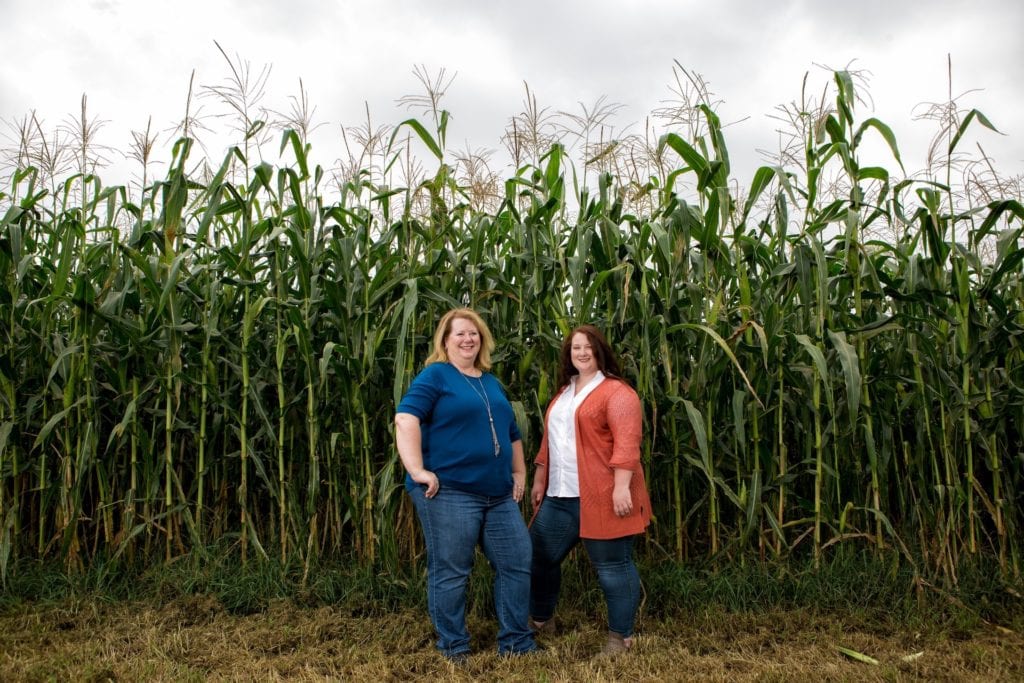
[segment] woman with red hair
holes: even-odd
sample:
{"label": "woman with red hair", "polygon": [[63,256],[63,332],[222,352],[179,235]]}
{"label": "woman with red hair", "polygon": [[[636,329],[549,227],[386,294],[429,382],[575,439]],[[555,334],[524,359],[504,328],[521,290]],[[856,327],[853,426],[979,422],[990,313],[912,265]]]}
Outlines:
{"label": "woman with red hair", "polygon": [[561,347],[559,390],[546,411],[544,435],[535,461],[536,469],[530,499],[537,510],[530,531],[533,549],[530,610],[533,629],[543,632],[553,630],[553,616],[561,585],[560,563],[581,539],[604,592],[608,615],[608,638],[601,654],[611,656],[626,652],[632,644],[635,619],[641,596],[641,581],[633,559],[634,536],[644,532],[651,519],[650,502],[640,458],[642,414],[640,400],[634,389],[622,378],[619,363],[602,333],[591,324],[575,328]]}

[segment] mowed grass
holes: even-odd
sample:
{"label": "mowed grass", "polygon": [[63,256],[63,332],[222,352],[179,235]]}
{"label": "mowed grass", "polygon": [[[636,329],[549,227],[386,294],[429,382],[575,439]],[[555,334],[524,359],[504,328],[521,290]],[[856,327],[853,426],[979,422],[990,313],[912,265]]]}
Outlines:
{"label": "mowed grass", "polygon": [[[839,554],[813,571],[811,560],[781,564],[746,561],[723,565],[640,561],[645,591],[634,650],[622,658],[601,663],[592,659],[605,640],[603,600],[592,568],[580,552],[565,561],[557,634],[543,638],[544,652],[513,659],[498,657],[492,588],[493,574],[481,556],[470,578],[467,611],[474,653],[464,669],[453,668],[435,651],[422,567],[398,575],[352,563],[319,564],[303,583],[301,565],[241,565],[230,554],[215,548],[170,564],[111,572],[95,566],[81,575],[25,562],[0,597],[0,681],[325,681],[475,680],[492,681],[899,681],[1024,681],[1024,586],[1001,578],[995,565],[964,565],[956,588],[915,582],[912,572],[867,553]],[[873,664],[855,658],[857,653],[873,659]]]}
{"label": "mowed grass", "polygon": [[1024,601],[1020,584],[1003,580],[994,565],[963,566],[958,587],[926,586],[916,591],[912,573],[865,553],[839,555],[812,572],[810,563],[732,563],[725,566],[641,562],[645,591],[634,651],[615,661],[594,661],[605,637],[603,599],[586,558],[576,552],[566,561],[557,633],[542,638],[543,652],[526,658],[497,657],[490,570],[481,557],[470,580],[467,609],[474,653],[464,668],[451,667],[435,650],[422,569],[396,575],[357,565],[321,565],[302,583],[300,567],[241,567],[224,550],[138,571],[108,574],[99,569],[76,576],[25,564],[0,598],[0,681],[141,681],[294,680],[397,681],[401,680],[588,681],[848,681],[901,680],[1024,681]]}
{"label": "mowed grass", "polygon": [[[411,608],[369,616],[338,607],[302,608],[290,600],[275,600],[258,613],[233,615],[213,596],[187,596],[162,604],[151,601],[111,603],[95,599],[23,606],[0,613],[0,681],[62,680],[91,681],[328,680],[392,681],[417,679],[530,681],[693,680],[725,681],[1024,680],[1024,636],[991,624],[979,624],[970,630],[929,627],[898,630],[861,620],[816,614],[809,608],[743,614],[717,609],[643,620],[633,653],[612,661],[594,661],[604,635],[598,615],[574,609],[563,614],[559,632],[545,640],[543,654],[506,660],[494,654],[496,623],[490,618],[473,615],[470,619],[476,652],[463,669],[450,666],[434,651],[432,631],[424,611]],[[841,647],[873,657],[878,664],[862,663],[842,653]]]}

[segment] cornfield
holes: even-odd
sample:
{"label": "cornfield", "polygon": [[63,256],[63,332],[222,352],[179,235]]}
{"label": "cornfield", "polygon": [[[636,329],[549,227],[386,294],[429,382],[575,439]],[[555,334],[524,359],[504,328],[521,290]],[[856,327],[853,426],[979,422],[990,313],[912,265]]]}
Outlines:
{"label": "cornfield", "polygon": [[[507,143],[519,169],[488,193],[465,172],[472,166],[446,148],[448,114],[430,99],[424,113],[383,134],[366,124],[364,163],[335,178],[313,163],[305,131],[295,125],[281,134],[282,163],[275,167],[258,158],[264,121],[244,119],[244,139],[217,168],[202,168],[186,126],[163,179],[144,182],[138,197],[122,186],[105,187],[86,164],[60,178],[38,163],[19,163],[0,194],[0,397],[0,569],[5,580],[22,559],[61,561],[73,570],[94,561],[160,561],[225,543],[250,562],[277,558],[309,568],[328,557],[395,568],[421,553],[391,432],[394,404],[424,360],[435,322],[447,308],[464,304],[481,311],[498,338],[495,371],[513,400],[532,455],[553,386],[559,343],[574,323],[592,321],[606,329],[644,403],[644,459],[656,517],[641,552],[670,560],[823,557],[852,547],[890,554],[928,580],[955,582],[962,561],[981,555],[996,558],[1005,574],[1020,575],[1024,482],[1024,281],[1022,277],[1024,214],[1019,195],[983,197],[956,189],[952,163],[969,128],[994,128],[980,112],[960,113],[941,142],[947,177],[904,178],[897,142],[885,122],[857,118],[855,78],[840,70],[819,106],[793,108],[793,142],[777,165],[762,166],[742,188],[732,175],[723,128],[710,102],[700,101],[648,146],[643,172],[623,165],[623,141],[605,139],[585,120],[584,164],[575,165],[565,143],[548,137],[533,99]],[[860,161],[866,140],[884,146],[897,173]],[[422,148],[433,171],[417,173],[410,149]],[[415,182],[393,182],[403,164]]]}

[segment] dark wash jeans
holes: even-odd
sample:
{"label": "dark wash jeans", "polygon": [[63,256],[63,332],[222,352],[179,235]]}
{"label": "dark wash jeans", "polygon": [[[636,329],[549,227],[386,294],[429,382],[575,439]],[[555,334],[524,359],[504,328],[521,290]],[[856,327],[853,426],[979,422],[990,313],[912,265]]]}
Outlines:
{"label": "dark wash jeans", "polygon": [[428,499],[424,496],[425,487],[416,486],[410,492],[423,532],[427,549],[429,614],[438,636],[437,647],[447,657],[469,653],[470,639],[465,620],[466,592],[478,542],[494,570],[494,602],[499,628],[497,641],[499,653],[522,653],[534,650],[536,646],[528,622],[528,603],[530,584],[531,546],[529,534],[519,508],[510,494],[498,497],[482,496],[442,486],[434,498]]}
{"label": "dark wash jeans", "polygon": [[[561,563],[580,539],[579,498],[545,497],[530,528],[530,534],[533,546],[530,611],[536,621],[546,621],[553,616],[560,590],[561,578]],[[608,540],[581,539],[595,571],[606,601],[609,630],[626,637],[632,637],[641,595],[641,585],[639,573],[633,561],[634,535]]]}

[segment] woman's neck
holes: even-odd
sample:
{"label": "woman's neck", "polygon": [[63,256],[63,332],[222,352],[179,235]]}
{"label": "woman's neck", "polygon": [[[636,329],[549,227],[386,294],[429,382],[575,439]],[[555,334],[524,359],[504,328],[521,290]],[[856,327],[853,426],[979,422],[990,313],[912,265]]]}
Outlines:
{"label": "woman's neck", "polygon": [[482,371],[475,367],[475,363],[470,363],[466,365],[463,365],[449,358],[449,363],[461,373],[470,376],[477,377],[482,375]]}
{"label": "woman's neck", "polygon": [[575,390],[578,393],[597,376],[597,370],[586,375],[581,373],[576,375]]}

